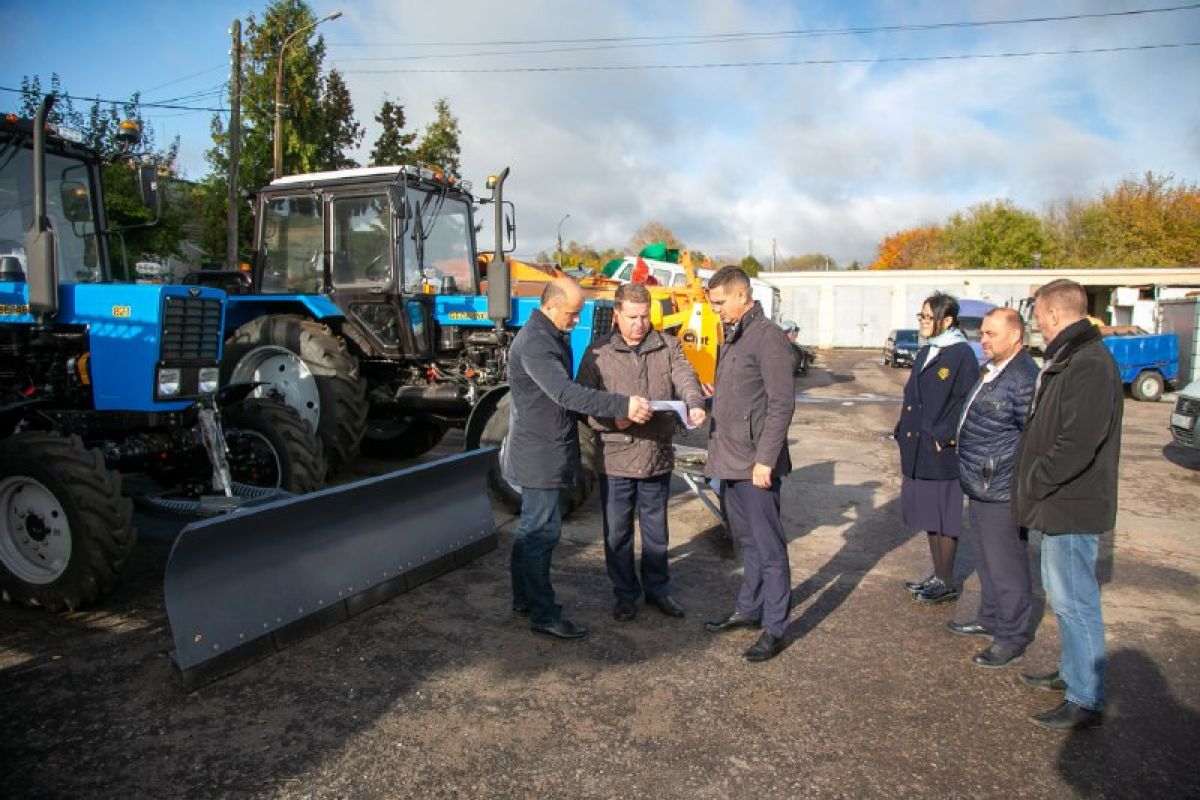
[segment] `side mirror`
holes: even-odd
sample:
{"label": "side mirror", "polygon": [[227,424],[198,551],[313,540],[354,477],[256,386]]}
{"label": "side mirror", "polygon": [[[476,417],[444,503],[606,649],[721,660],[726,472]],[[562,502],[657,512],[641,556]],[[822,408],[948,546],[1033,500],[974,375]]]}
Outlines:
{"label": "side mirror", "polygon": [[503,231],[503,249],[505,253],[510,253],[514,251],[516,247],[516,235],[515,206],[509,201],[503,201],[504,212]]}
{"label": "side mirror", "polygon": [[92,217],[91,201],[87,186],[83,183],[75,181],[63,181],[60,185],[60,198],[64,216],[72,223],[80,223],[90,221]]}
{"label": "side mirror", "polygon": [[408,202],[407,197],[402,188],[396,185],[388,186],[388,197],[390,210],[394,219],[398,221],[396,227],[397,235],[401,237],[407,229],[409,216],[408,211]]}
{"label": "side mirror", "polygon": [[137,166],[137,175],[139,195],[144,206],[157,212],[160,208],[161,197],[160,199],[157,167],[152,164],[145,164]]}

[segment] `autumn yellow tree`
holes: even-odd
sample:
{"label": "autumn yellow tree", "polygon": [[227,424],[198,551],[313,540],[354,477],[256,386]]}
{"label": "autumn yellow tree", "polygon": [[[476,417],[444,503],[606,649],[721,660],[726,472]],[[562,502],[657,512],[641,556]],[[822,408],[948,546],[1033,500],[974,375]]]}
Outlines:
{"label": "autumn yellow tree", "polygon": [[682,241],[664,224],[658,220],[650,220],[636,231],[630,241],[630,251],[634,253],[640,252],[647,245],[655,243],[665,243],[669,249],[685,249]]}
{"label": "autumn yellow tree", "polygon": [[943,229],[935,224],[897,232],[887,237],[879,244],[876,259],[868,268],[872,270],[905,269],[941,269],[949,267],[945,250]]}

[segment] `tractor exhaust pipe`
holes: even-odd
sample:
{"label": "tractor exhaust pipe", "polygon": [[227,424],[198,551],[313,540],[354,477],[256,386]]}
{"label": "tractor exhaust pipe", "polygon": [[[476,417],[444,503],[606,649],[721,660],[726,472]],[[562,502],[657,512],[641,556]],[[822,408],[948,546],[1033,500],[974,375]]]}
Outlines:
{"label": "tractor exhaust pipe", "polygon": [[501,331],[511,315],[511,287],[509,263],[505,258],[503,246],[504,240],[504,224],[502,194],[504,183],[511,169],[506,166],[499,174],[488,179],[488,186],[492,191],[492,199],[495,217],[495,255],[488,269],[488,317],[493,321],[497,331]]}
{"label": "tractor exhaust pipe", "polygon": [[58,282],[54,234],[47,212],[45,169],[46,122],[55,101],[53,93],[43,97],[35,118],[33,133],[33,179],[34,211],[32,223],[25,235],[23,243],[26,255],[26,277],[28,286],[30,314],[41,320],[55,315],[58,309],[57,294]]}

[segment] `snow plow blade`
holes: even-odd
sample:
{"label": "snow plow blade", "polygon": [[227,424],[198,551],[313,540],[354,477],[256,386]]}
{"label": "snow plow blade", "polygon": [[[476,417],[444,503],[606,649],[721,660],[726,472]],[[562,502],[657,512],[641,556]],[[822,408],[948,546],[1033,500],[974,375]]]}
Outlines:
{"label": "snow plow blade", "polygon": [[303,638],[466,563],[495,548],[497,542],[486,476],[495,459],[495,448],[486,448],[304,495],[279,500],[188,525],[175,542],[167,564],[164,585],[165,603],[184,686],[189,691],[267,656]]}

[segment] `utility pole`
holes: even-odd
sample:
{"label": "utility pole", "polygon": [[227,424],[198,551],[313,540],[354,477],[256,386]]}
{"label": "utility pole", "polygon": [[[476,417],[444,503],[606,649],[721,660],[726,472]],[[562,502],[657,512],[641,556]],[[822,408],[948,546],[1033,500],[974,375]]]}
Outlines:
{"label": "utility pole", "polygon": [[772,241],[771,270],[771,272],[776,272],[776,240],[773,236]]}
{"label": "utility pole", "polygon": [[239,269],[238,247],[239,212],[238,207],[238,178],[240,147],[241,50],[241,31],[240,20],[235,19],[231,27],[232,47],[231,51],[232,65],[230,84],[230,98],[231,110],[229,132],[228,193],[226,260],[226,269],[235,270]]}

